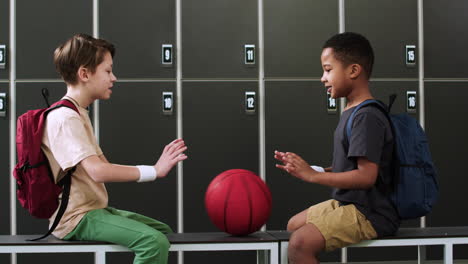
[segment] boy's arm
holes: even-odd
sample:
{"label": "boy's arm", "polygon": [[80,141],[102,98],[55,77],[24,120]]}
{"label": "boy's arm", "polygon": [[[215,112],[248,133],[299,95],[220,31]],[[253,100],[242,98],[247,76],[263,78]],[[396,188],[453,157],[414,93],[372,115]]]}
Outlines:
{"label": "boy's arm", "polygon": [[283,165],[278,164],[275,166],[286,171],[292,175],[305,181],[341,189],[363,189],[370,188],[376,181],[378,173],[378,165],[364,158],[358,158],[357,162],[358,168],[354,170],[345,172],[337,173],[326,171],[321,173],[314,170],[299,156],[297,154],[288,152],[285,153],[277,152],[274,157],[283,163]]}
{"label": "boy's arm", "polygon": [[[140,179],[140,171],[136,166],[132,166],[113,164],[108,162],[104,155],[96,156],[98,155],[93,155],[84,159],[80,162],[87,173],[97,182],[119,182],[136,181]],[[183,153],[187,148],[183,140],[181,139],[176,139],[165,147],[158,161],[154,166],[156,170],[158,178],[166,176],[175,164],[176,164],[180,161],[184,160],[188,157]]]}

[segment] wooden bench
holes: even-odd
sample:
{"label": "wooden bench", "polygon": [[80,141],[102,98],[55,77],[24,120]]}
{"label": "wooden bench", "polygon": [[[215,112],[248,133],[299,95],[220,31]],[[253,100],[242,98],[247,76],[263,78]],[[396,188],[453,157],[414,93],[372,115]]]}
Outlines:
{"label": "wooden bench", "polygon": [[[453,264],[453,245],[460,244],[468,244],[468,226],[464,227],[440,227],[418,228],[400,228],[398,232],[393,236],[379,239],[369,240],[350,246],[351,247],[379,247],[414,246],[418,246],[418,263],[425,261],[425,246],[432,245],[440,245],[444,246],[444,264]],[[268,233],[279,240],[280,246],[280,264],[287,264],[287,250],[290,233],[286,231],[268,231]]]}
{"label": "wooden bench", "polygon": [[[225,233],[217,232],[211,233],[177,233],[168,235],[168,239],[171,244],[170,251],[247,251],[256,250],[259,263],[265,263],[278,264],[279,259],[278,244],[278,239],[265,232],[257,232],[245,237],[238,237],[230,236]],[[95,264],[106,264],[106,252],[129,252],[128,248],[118,245],[107,243],[88,241],[66,241],[57,239],[51,236],[43,240],[32,242],[26,240],[29,239],[39,237],[39,235],[17,235],[13,236],[7,235],[0,235],[0,253],[52,253],[89,252],[95,254]]]}

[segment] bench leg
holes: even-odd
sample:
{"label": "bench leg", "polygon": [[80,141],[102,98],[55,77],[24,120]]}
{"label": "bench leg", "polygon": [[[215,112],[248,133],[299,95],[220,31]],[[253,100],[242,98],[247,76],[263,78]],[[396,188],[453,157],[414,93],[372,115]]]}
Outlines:
{"label": "bench leg", "polygon": [[278,246],[275,246],[274,248],[270,250],[269,261],[270,264],[279,264],[279,251]]}
{"label": "bench leg", "polygon": [[106,262],[106,255],[105,255],[106,253],[102,251],[98,251],[96,252],[95,253],[95,264],[105,264]]}
{"label": "bench leg", "polygon": [[445,244],[444,247],[444,264],[453,264],[453,245],[451,244]]}
{"label": "bench leg", "polygon": [[418,246],[418,264],[424,264],[426,261],[426,246]]}
{"label": "bench leg", "polygon": [[342,248],[341,251],[341,263],[348,263],[348,254],[347,254],[348,252],[346,247],[344,248]]}
{"label": "bench leg", "polygon": [[269,262],[269,258],[268,251],[262,250],[257,250],[257,264],[268,264]]}
{"label": "bench leg", "polygon": [[283,242],[285,241],[281,242],[280,243],[280,258],[281,256],[280,264],[288,264],[288,242]]}
{"label": "bench leg", "polygon": [[279,256],[278,247],[274,247],[273,249],[269,250],[257,250],[257,264],[278,264],[279,258]]}

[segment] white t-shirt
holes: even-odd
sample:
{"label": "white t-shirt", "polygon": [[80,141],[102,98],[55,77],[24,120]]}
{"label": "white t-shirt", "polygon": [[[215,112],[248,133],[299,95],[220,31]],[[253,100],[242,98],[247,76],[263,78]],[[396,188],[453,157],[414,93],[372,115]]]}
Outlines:
{"label": "white t-shirt", "polygon": [[[75,104],[79,110],[80,116],[72,109],[65,107],[61,107],[49,113],[46,119],[46,123],[42,143],[42,148],[48,159],[56,182],[66,175],[65,171],[76,166],[76,170],[73,172],[72,177],[70,193],[68,205],[62,218],[53,233],[55,237],[62,238],[72,231],[87,212],[91,210],[105,208],[108,204],[108,195],[104,184],[95,182],[86,172],[79,163],[84,159],[90,156],[94,155],[98,156],[104,154],[97,143],[93,132],[93,128],[87,110]],[[57,210],[49,220],[50,226],[55,218]]]}

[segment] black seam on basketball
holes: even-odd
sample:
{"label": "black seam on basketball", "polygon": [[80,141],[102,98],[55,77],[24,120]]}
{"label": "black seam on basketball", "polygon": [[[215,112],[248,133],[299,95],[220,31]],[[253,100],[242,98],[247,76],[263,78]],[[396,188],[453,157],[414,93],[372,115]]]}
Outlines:
{"label": "black seam on basketball", "polygon": [[[246,188],[249,204],[249,213],[250,213],[248,231],[249,233],[252,232],[252,227],[253,213],[253,209],[252,198],[249,187],[244,178],[245,177],[241,177],[242,185],[243,183],[245,190]],[[241,174],[238,176],[248,175],[250,175],[246,173],[245,174]]]}
{"label": "black seam on basketball", "polygon": [[230,186],[228,190],[228,192],[226,198],[224,200],[224,209],[223,218],[224,228],[225,232],[229,233],[228,230],[227,219],[226,215],[227,215],[228,202],[230,198],[230,194],[232,189],[232,186]]}

